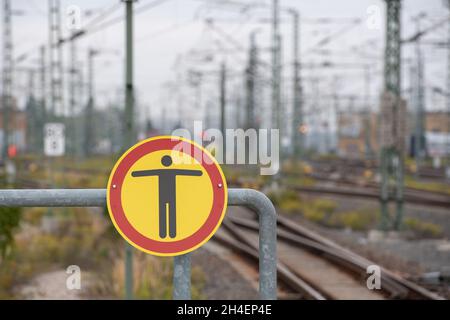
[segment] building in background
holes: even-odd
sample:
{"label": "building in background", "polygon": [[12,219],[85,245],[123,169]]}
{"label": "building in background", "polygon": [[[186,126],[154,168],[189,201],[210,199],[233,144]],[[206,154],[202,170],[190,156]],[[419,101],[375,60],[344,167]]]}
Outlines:
{"label": "building in background", "polygon": [[[366,156],[366,152],[367,130],[370,131],[369,138],[370,145],[374,154],[377,154],[379,150],[379,142],[378,129],[379,123],[378,114],[374,113],[370,114],[370,125],[365,113],[361,112],[359,113],[340,113],[338,119],[338,155],[345,158],[362,159]],[[450,112],[436,111],[434,112],[427,112],[425,118],[425,136],[426,140],[427,156],[432,157],[444,157],[450,155]],[[412,126],[413,118],[408,118],[407,129],[409,140],[408,149],[410,150],[409,154],[412,154],[413,143],[414,127]]]}
{"label": "building in background", "polygon": [[355,112],[353,113],[340,113],[337,120],[338,128],[338,155],[342,157],[356,159],[362,159],[366,157],[367,153],[368,146],[373,154],[377,154],[379,148],[378,141],[378,114],[372,113],[368,116],[366,112]]}
{"label": "building in background", "polygon": [[450,113],[443,111],[438,111],[434,112],[429,112],[426,114],[425,125],[425,136],[426,140],[427,152],[428,156],[435,158],[439,158],[444,157],[450,155]]}

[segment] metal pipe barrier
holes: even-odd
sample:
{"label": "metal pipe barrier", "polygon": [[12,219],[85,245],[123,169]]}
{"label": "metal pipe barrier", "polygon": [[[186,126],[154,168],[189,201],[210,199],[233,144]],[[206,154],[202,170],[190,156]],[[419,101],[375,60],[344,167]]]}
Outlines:
{"label": "metal pipe barrier", "polygon": [[[266,195],[256,190],[250,189],[228,189],[228,206],[244,206],[254,211],[259,217],[259,292],[260,298],[265,300],[276,299],[277,289],[277,278],[276,229],[276,212],[273,205]],[[106,207],[106,189],[10,189],[8,190],[0,190],[0,207]],[[173,294],[173,299],[191,299],[191,264],[190,253],[174,257]]]}

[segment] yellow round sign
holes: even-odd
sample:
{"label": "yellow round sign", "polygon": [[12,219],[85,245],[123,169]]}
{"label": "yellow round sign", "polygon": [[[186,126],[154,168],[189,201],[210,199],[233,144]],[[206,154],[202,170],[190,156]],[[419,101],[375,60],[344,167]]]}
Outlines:
{"label": "yellow round sign", "polygon": [[123,154],[114,167],[109,178],[107,190],[107,203],[111,219],[118,232],[133,246],[145,252],[161,256],[174,256],[193,251],[209,240],[221,224],[225,214],[227,203],[227,189],[226,180],[218,163],[209,152],[192,141],[180,137],[162,136],[145,140],[132,147]]}

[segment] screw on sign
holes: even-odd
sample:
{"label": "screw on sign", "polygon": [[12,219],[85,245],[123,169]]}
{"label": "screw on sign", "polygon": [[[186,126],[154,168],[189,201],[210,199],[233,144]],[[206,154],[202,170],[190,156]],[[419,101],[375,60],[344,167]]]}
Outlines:
{"label": "screw on sign", "polygon": [[213,156],[206,150],[192,141],[180,137],[163,136],[147,139],[137,144],[124,153],[113,168],[108,182],[107,195],[107,203],[111,219],[118,232],[133,246],[147,253],[162,256],[174,256],[193,251],[208,241],[219,227],[224,217],[227,203],[227,186],[223,172]]}

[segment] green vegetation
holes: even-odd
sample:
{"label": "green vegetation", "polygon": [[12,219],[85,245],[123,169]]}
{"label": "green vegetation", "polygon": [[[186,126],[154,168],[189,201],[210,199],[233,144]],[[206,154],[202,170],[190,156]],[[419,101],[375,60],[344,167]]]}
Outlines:
{"label": "green vegetation", "polygon": [[72,264],[89,269],[94,267],[105,258],[105,253],[108,249],[109,244],[103,241],[97,224],[91,213],[84,209],[71,209],[64,215],[60,214],[62,210],[55,210],[53,218],[57,221],[58,226],[55,232],[49,233],[42,232],[40,225],[45,209],[30,208],[23,211],[23,226],[21,231],[15,235],[15,241],[8,255],[1,261],[0,276],[0,298],[12,298],[14,287],[27,281],[36,274],[57,267],[65,268]]}
{"label": "green vegetation", "polygon": [[312,178],[307,176],[303,176],[299,177],[299,176],[290,175],[283,178],[283,182],[287,185],[309,187],[314,186],[316,182],[316,180]]}
{"label": "green vegetation", "polygon": [[[173,259],[157,257],[146,254],[139,251],[134,251],[133,256],[133,265],[134,281],[133,285],[134,291],[133,296],[137,299],[172,299]],[[90,287],[89,294],[94,297],[108,297],[121,298],[124,294],[124,267],[125,263],[121,250],[116,252],[120,258],[116,258],[109,267],[110,271],[99,274],[99,278],[94,285]],[[192,267],[192,299],[203,299],[204,297],[201,293],[205,283],[205,275],[199,267]]]}
{"label": "green vegetation", "polygon": [[343,228],[349,228],[353,230],[365,231],[376,226],[378,219],[378,210],[371,209],[365,208],[361,208],[361,209],[343,212],[336,213],[332,215],[328,221],[328,226]]}
{"label": "green vegetation", "polygon": [[21,208],[10,208],[0,207],[0,256],[4,258],[13,242],[13,233],[18,227],[20,222],[21,212]]}
{"label": "green vegetation", "polygon": [[[99,297],[122,298],[124,294],[124,265],[123,254],[124,242],[111,225],[105,216],[82,208],[74,208],[67,211],[55,209],[53,217],[57,222],[57,229],[52,232],[43,232],[40,226],[46,211],[46,208],[32,208],[24,210],[23,229],[15,235],[16,240],[5,258],[1,260],[0,277],[0,299],[12,298],[15,294],[14,288],[28,281],[37,274],[56,268],[65,268],[70,265],[75,264],[80,266],[82,270],[95,274],[90,283],[89,295],[93,298]],[[135,298],[167,299],[172,297],[172,259],[154,257],[134,250],[134,278]],[[202,289],[206,280],[201,269],[197,267],[192,269],[192,289],[193,298],[202,298]]]}
{"label": "green vegetation", "polygon": [[[269,197],[277,207],[287,214],[301,214],[304,218],[320,225],[332,228],[347,228],[359,231],[366,231],[372,228],[376,228],[379,221],[379,210],[374,208],[367,208],[363,207],[348,211],[338,211],[336,202],[332,200],[320,198],[309,199],[300,197],[297,192],[290,190],[286,190],[278,193],[269,194]],[[415,218],[406,218],[404,221],[405,229],[413,232],[414,235],[421,238],[435,238],[443,236],[443,230],[441,226]]]}
{"label": "green vegetation", "polygon": [[302,210],[303,216],[307,219],[320,224],[326,224],[330,217],[336,209],[336,204],[333,200],[323,199],[318,198],[307,202],[302,202]]}
{"label": "green vegetation", "polygon": [[[5,257],[10,250],[13,244],[14,240],[14,233],[18,228],[21,220],[21,216],[22,208],[16,208],[0,207],[0,260]],[[6,184],[6,178],[4,175],[0,175],[0,188],[15,187]]]}
{"label": "green vegetation", "polygon": [[442,236],[443,232],[443,230],[441,226],[415,218],[405,218],[404,223],[405,228],[412,231],[417,235],[421,237],[428,238],[438,238]]}
{"label": "green vegetation", "polygon": [[410,176],[406,176],[405,179],[405,186],[408,187],[417,189],[422,190],[434,192],[440,192],[450,194],[450,185],[444,183],[436,182],[424,182],[418,181],[414,178]]}
{"label": "green vegetation", "polygon": [[[80,266],[82,270],[94,275],[89,281],[89,297],[94,298],[100,297],[119,298],[124,297],[124,274],[123,265],[124,242],[113,227],[106,209],[100,214],[93,209],[79,208],[53,209],[52,221],[57,223],[55,230],[44,232],[42,228],[43,219],[48,219],[46,208],[27,208],[23,210],[8,208],[0,208],[0,246],[7,254],[0,258],[0,299],[15,298],[17,286],[25,283],[38,274],[57,268],[64,269],[73,264]],[[156,258],[134,250],[135,298],[168,299],[172,294],[172,259]],[[87,188],[96,187],[105,187],[113,161],[111,157],[101,157],[84,161],[77,164],[73,161],[68,164],[60,159],[54,162],[54,178],[58,186]],[[34,158],[30,157],[19,162],[19,166],[28,168],[26,179],[42,181],[48,181],[46,167],[35,165]],[[197,299],[201,298],[205,280],[204,274],[200,268],[194,267],[192,271],[192,296]],[[79,172],[62,169],[64,162],[64,167],[85,170],[86,172]]]}

